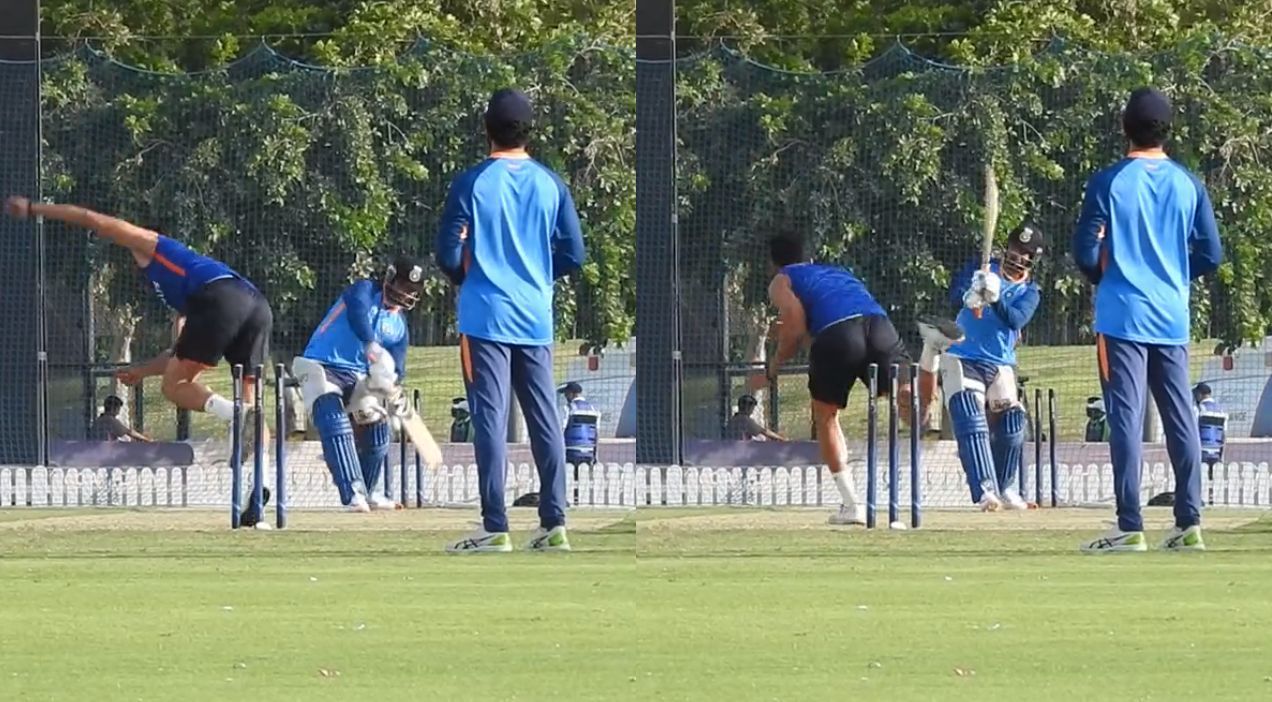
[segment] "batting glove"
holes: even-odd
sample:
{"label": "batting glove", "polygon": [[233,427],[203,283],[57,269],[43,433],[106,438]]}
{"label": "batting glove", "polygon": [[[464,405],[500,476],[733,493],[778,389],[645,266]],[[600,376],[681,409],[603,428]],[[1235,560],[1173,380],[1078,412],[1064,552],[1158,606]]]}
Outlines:
{"label": "batting glove", "polygon": [[977,310],[983,307],[985,303],[980,291],[972,287],[963,295],[963,303],[966,308],[972,310]]}
{"label": "batting glove", "polygon": [[985,304],[995,304],[999,299],[1001,294],[1002,280],[996,273],[990,272],[984,274],[984,283],[981,292],[981,296]]}

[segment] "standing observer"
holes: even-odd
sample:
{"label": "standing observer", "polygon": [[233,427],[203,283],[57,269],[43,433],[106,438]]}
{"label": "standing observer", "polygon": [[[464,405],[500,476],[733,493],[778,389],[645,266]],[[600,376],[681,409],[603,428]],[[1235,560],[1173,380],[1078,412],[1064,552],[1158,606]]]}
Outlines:
{"label": "standing observer", "polygon": [[554,281],[580,269],[585,256],[579,219],[568,187],[555,173],[529,156],[526,149],[534,124],[533,106],[525,93],[504,88],[491,96],[484,118],[491,153],[486,160],[461,174],[451,183],[437,238],[436,262],[458,288],[457,300],[462,369],[473,425],[482,512],[482,528],[447,547],[449,552],[464,553],[512,550],[505,502],[506,442],[510,386],[515,393],[524,415],[541,484],[539,508],[540,526],[526,547],[531,550],[570,550],[565,524],[565,445],[556,413],[552,347]]}
{"label": "standing observer", "polygon": [[1101,382],[1108,420],[1110,451],[1114,474],[1118,524],[1111,532],[1082,546],[1088,552],[1146,551],[1140,503],[1140,475],[1146,387],[1151,391],[1161,417],[1175,477],[1174,526],[1160,547],[1169,550],[1204,550],[1200,526],[1200,445],[1189,385],[1190,281],[1217,270],[1222,254],[1214,212],[1205,186],[1183,166],[1168,158],[1162,147],[1170,133],[1173,109],[1168,97],[1156,90],[1142,87],[1131,94],[1123,115],[1123,128],[1131,149],[1124,159],[1096,174],[1087,184],[1082,211],[1072,242],[1076,264],[1096,287],[1094,324]]}

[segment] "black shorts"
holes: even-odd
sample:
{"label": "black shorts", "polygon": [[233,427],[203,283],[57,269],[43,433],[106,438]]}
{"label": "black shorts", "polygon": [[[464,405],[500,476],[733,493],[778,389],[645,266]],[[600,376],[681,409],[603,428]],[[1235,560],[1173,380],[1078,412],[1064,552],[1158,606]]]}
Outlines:
{"label": "black shorts", "polygon": [[242,364],[246,375],[252,375],[255,366],[266,364],[269,340],[272,330],[272,310],[262,294],[243,280],[235,278],[225,278],[210,283],[188,297],[185,323],[174,349],[176,358],[215,367],[223,357],[230,365]]}
{"label": "black shorts", "polygon": [[858,380],[869,386],[868,368],[871,363],[879,365],[878,395],[887,395],[890,391],[890,365],[898,365],[901,382],[907,382],[910,358],[903,342],[889,319],[884,316],[861,316],[840,321],[821,331],[815,338],[810,349],[808,386],[813,399],[845,408],[852,385]]}

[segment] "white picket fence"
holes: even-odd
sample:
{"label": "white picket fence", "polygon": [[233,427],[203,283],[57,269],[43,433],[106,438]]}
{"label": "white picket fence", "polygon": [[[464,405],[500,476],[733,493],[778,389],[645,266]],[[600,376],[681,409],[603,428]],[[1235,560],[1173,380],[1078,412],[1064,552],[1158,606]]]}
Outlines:
{"label": "white picket fence", "polygon": [[[575,507],[629,509],[647,506],[703,507],[720,506],[836,506],[840,501],[825,466],[785,467],[716,467],[649,466],[628,464],[583,465],[567,471],[567,494]],[[231,474],[223,463],[184,467],[72,468],[29,466],[0,466],[0,507],[226,507],[231,499]],[[408,506],[471,506],[479,503],[477,473],[475,465],[423,467],[418,474],[410,462],[404,474],[395,462],[391,465],[390,494]],[[1269,462],[1217,464],[1212,481],[1203,468],[1203,495],[1214,506],[1272,508],[1272,477]],[[1112,504],[1113,498],[1112,472],[1109,465],[1059,465],[1056,470],[1055,495],[1059,505]],[[321,460],[288,462],[286,492],[289,509],[333,509],[339,506],[337,493]],[[965,479],[960,468],[941,463],[921,472],[921,504],[928,508],[965,507],[969,502]],[[517,496],[540,489],[534,467],[523,464],[508,467],[506,497],[510,505]],[[1142,499],[1175,489],[1171,467],[1158,463],[1143,467]],[[1026,499],[1040,495],[1043,506],[1052,503],[1051,467],[1044,464],[1039,472],[1030,464]],[[903,465],[898,476],[899,505],[905,510],[911,499],[908,466]],[[886,470],[879,471],[877,504],[884,509],[890,497]],[[862,464],[856,463],[855,479],[864,496],[865,478]],[[273,472],[267,472],[266,485],[275,489]],[[251,469],[244,475],[244,490],[249,489]]]}

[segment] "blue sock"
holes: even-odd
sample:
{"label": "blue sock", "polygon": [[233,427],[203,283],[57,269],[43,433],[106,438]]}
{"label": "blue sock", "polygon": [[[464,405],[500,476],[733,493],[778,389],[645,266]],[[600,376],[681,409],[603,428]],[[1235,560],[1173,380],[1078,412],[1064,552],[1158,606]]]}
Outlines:
{"label": "blue sock", "polygon": [[339,493],[342,504],[349,505],[362,482],[352,427],[339,393],[328,393],[318,398],[313,405],[313,422],[320,435],[323,449],[323,455]]}
{"label": "blue sock", "polygon": [[979,503],[984,495],[983,485],[994,485],[996,480],[988,427],[981,395],[965,390],[954,394],[949,400],[949,412],[958,446],[959,457],[966,474],[973,504]]}
{"label": "blue sock", "polygon": [[999,491],[1017,487],[1025,441],[1026,417],[1022,407],[1013,406],[1001,415],[991,436],[994,463]]}

